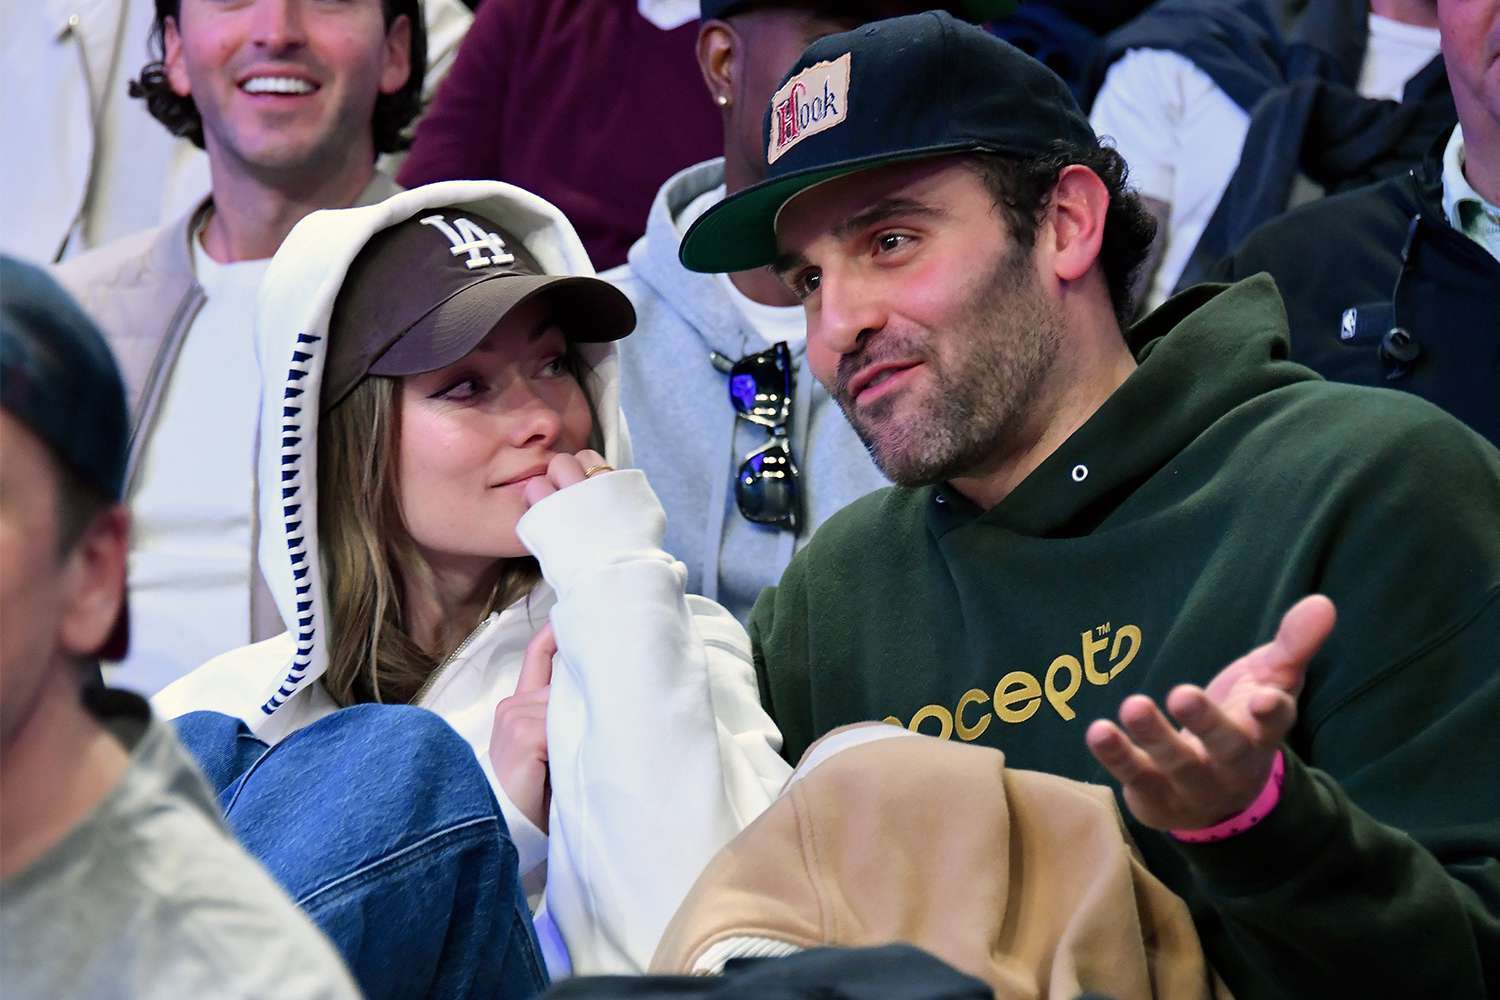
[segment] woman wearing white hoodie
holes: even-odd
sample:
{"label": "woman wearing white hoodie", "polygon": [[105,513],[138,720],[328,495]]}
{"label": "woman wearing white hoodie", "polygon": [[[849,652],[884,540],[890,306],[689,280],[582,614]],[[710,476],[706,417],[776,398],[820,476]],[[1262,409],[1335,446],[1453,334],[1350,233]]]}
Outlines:
{"label": "woman wearing white hoodie", "polygon": [[[263,382],[258,469],[259,559],[289,632],[219,657],[160,693],[154,704],[167,717],[187,714],[180,729],[218,788],[230,824],[333,937],[367,992],[411,995],[500,990],[501,961],[535,966],[531,929],[506,920],[519,878],[542,895],[535,926],[550,974],[643,971],[668,920],[707,861],[772,800],[787,775],[776,728],[759,703],[747,636],[727,611],[684,592],[685,568],[661,549],[665,515],[641,472],[630,469],[613,346],[635,323],[628,301],[593,274],[577,236],[555,207],[519,189],[493,182],[447,182],[405,192],[373,207],[312,213],[289,234],[262,283],[256,341]],[[505,822],[487,823],[488,785]]]}

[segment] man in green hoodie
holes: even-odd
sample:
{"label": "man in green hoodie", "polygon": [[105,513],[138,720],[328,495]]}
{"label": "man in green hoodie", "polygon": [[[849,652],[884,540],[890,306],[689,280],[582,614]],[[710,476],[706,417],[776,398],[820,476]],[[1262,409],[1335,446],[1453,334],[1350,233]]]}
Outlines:
{"label": "man in green hoodie", "polygon": [[691,270],[732,271],[770,264],[805,305],[810,363],[895,486],[858,502],[829,521],[750,616],[762,697],[783,731],[789,760],[829,728],[867,718],[1004,749],[1009,764],[1120,787],[1132,831],[1151,870],[1188,901],[1210,960],[1237,996],[1481,996],[1500,992],[1500,681],[1493,636],[1500,631],[1500,453],[1447,415],[1408,395],[1329,384],[1288,360],[1284,310],[1268,278],[1190,289],[1123,334],[1131,278],[1152,233],[1116,153],[1101,146],[1059,79],[1012,48],[937,13],[879,23],[811,45],[774,95],[766,119],[768,178],[709,211],[684,237],[680,256]]}

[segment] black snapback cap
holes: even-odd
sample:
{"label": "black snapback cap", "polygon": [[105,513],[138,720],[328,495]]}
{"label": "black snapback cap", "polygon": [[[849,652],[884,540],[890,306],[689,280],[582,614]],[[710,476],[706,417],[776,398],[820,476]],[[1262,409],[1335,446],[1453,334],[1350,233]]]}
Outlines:
{"label": "black snapback cap", "polygon": [[1029,155],[1043,153],[1056,139],[1092,145],[1095,134],[1066,84],[1048,67],[1006,42],[939,10],[880,21],[816,41],[802,54],[772,98],[763,123],[768,166],[766,179],[729,197],[703,215],[684,236],[678,255],[689,270],[712,273],[744,270],[771,264],[776,254],[774,222],[777,212],[791,197],[822,181],[895,161],[968,151]]}

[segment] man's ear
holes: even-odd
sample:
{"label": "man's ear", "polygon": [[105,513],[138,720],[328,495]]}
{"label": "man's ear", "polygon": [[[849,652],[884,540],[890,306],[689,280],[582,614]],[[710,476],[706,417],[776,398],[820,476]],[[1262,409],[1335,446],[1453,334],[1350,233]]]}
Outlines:
{"label": "man's ear", "polygon": [[182,43],[176,17],[168,16],[163,20],[163,64],[168,82],[172,90],[180,97],[191,97],[190,83],[182,59]]}
{"label": "man's ear", "polygon": [[1110,197],[1104,182],[1090,169],[1077,163],[1063,167],[1053,190],[1048,211],[1052,264],[1056,278],[1066,282],[1075,281],[1087,274],[1099,258]]}
{"label": "man's ear", "polygon": [[59,628],[59,648],[69,656],[83,658],[93,657],[109,637],[125,598],[127,557],[129,544],[129,515],[124,505],[117,504],[98,513],[66,556],[64,570],[67,579]]}
{"label": "man's ear", "polygon": [[400,15],[394,19],[386,32],[384,46],[384,65],[379,84],[380,93],[386,95],[395,94],[408,83],[411,73],[411,41],[412,25],[407,15]]}
{"label": "man's ear", "polygon": [[711,100],[720,105],[719,97],[732,97],[737,73],[740,41],[733,27],[723,20],[711,19],[702,24],[697,41],[697,59]]}

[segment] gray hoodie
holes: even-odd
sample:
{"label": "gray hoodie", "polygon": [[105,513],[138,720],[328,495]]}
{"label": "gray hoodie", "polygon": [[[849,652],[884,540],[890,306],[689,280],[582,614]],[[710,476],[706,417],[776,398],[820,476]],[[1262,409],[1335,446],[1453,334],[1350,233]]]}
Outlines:
{"label": "gray hoodie", "polygon": [[688,590],[715,600],[744,622],[760,590],[777,582],[793,554],[830,515],[866,493],[887,485],[838,407],[809,371],[802,346],[794,348],[795,386],[790,442],[801,476],[804,520],[798,534],[749,522],[738,511],[731,483],[744,457],[767,441],[766,430],[736,418],[728,397],[727,378],[708,363],[711,350],[735,360],[767,347],[713,276],[687,271],[677,259],[681,232],[676,221],[693,200],[724,182],[722,158],[689,167],[668,180],[655,198],[644,235],[630,250],[627,264],[603,274],[631,298],[639,318],[635,334],[620,343],[621,400],[638,466],[645,471],[668,514],[665,548],[689,567]]}

